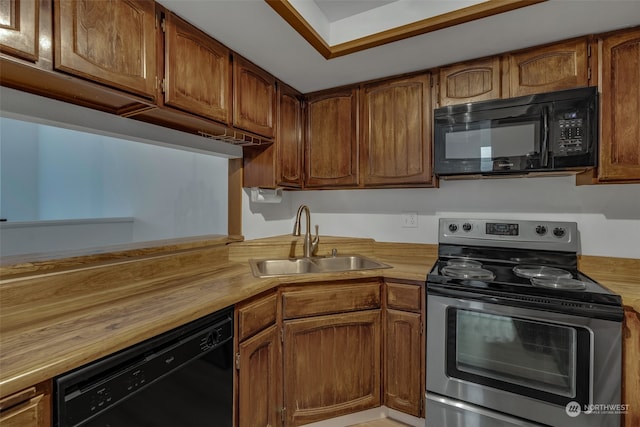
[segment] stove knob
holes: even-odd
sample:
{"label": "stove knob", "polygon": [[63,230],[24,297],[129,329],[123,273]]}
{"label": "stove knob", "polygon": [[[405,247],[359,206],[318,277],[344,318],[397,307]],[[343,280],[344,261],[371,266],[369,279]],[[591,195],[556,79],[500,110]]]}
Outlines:
{"label": "stove knob", "polygon": [[563,237],[566,233],[565,229],[560,227],[556,227],[555,229],[554,227],[553,234],[554,236],[559,238]]}
{"label": "stove knob", "polygon": [[546,234],[547,233],[547,229],[546,227],[542,225],[538,225],[535,230],[537,234],[541,236]]}
{"label": "stove knob", "polygon": [[464,223],[462,227],[465,232],[469,232],[472,228],[472,225],[469,223]]}
{"label": "stove knob", "polygon": [[458,230],[458,226],[455,224],[450,224],[448,228],[450,232],[454,233]]}

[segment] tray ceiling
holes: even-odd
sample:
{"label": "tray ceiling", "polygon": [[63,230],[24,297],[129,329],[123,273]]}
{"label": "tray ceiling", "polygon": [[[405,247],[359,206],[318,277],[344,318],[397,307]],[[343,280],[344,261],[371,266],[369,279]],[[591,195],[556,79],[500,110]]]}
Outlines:
{"label": "tray ceiling", "polygon": [[493,0],[485,1],[463,0],[450,1],[442,0],[264,0],[321,54],[328,59],[334,58],[422,34],[543,2],[548,0]]}

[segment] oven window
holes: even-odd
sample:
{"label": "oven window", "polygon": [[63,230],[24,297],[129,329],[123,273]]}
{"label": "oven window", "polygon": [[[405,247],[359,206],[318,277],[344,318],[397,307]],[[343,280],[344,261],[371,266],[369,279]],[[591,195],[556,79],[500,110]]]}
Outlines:
{"label": "oven window", "polygon": [[590,351],[588,330],[533,320],[461,309],[449,311],[448,351],[447,360],[449,375],[473,381],[537,398],[561,404],[574,400],[588,403],[588,384]]}

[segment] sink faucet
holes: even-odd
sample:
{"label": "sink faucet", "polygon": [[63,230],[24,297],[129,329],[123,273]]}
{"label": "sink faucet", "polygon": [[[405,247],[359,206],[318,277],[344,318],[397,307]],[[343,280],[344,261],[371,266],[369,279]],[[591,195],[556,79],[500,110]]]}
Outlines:
{"label": "sink faucet", "polygon": [[306,232],[304,238],[304,257],[311,257],[317,250],[319,242],[318,225],[315,226],[316,231],[316,235],[312,241],[311,236],[310,229],[311,225],[310,216],[310,211],[307,205],[301,205],[298,209],[297,213],[294,227],[293,236],[301,236],[301,216],[303,211],[305,211],[306,217],[306,221],[307,225]]}

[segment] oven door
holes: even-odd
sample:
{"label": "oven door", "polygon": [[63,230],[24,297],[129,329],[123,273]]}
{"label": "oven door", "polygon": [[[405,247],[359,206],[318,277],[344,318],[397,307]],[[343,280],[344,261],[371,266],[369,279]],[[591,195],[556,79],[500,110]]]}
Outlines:
{"label": "oven door", "polygon": [[[587,409],[593,403],[620,404],[621,355],[620,350],[621,324],[617,322],[506,305],[497,299],[493,302],[428,294],[427,352],[429,356],[427,366],[427,412],[434,425],[461,426],[478,419],[478,411],[463,411],[467,418],[461,417],[460,403],[512,415],[516,421],[499,424],[494,420],[477,425],[506,426],[525,425],[516,420],[555,426],[619,426],[620,415],[603,416],[581,412],[575,416],[566,409],[574,405]],[[454,419],[465,419],[459,424],[454,423]],[[447,406],[450,401],[459,403]]]}

